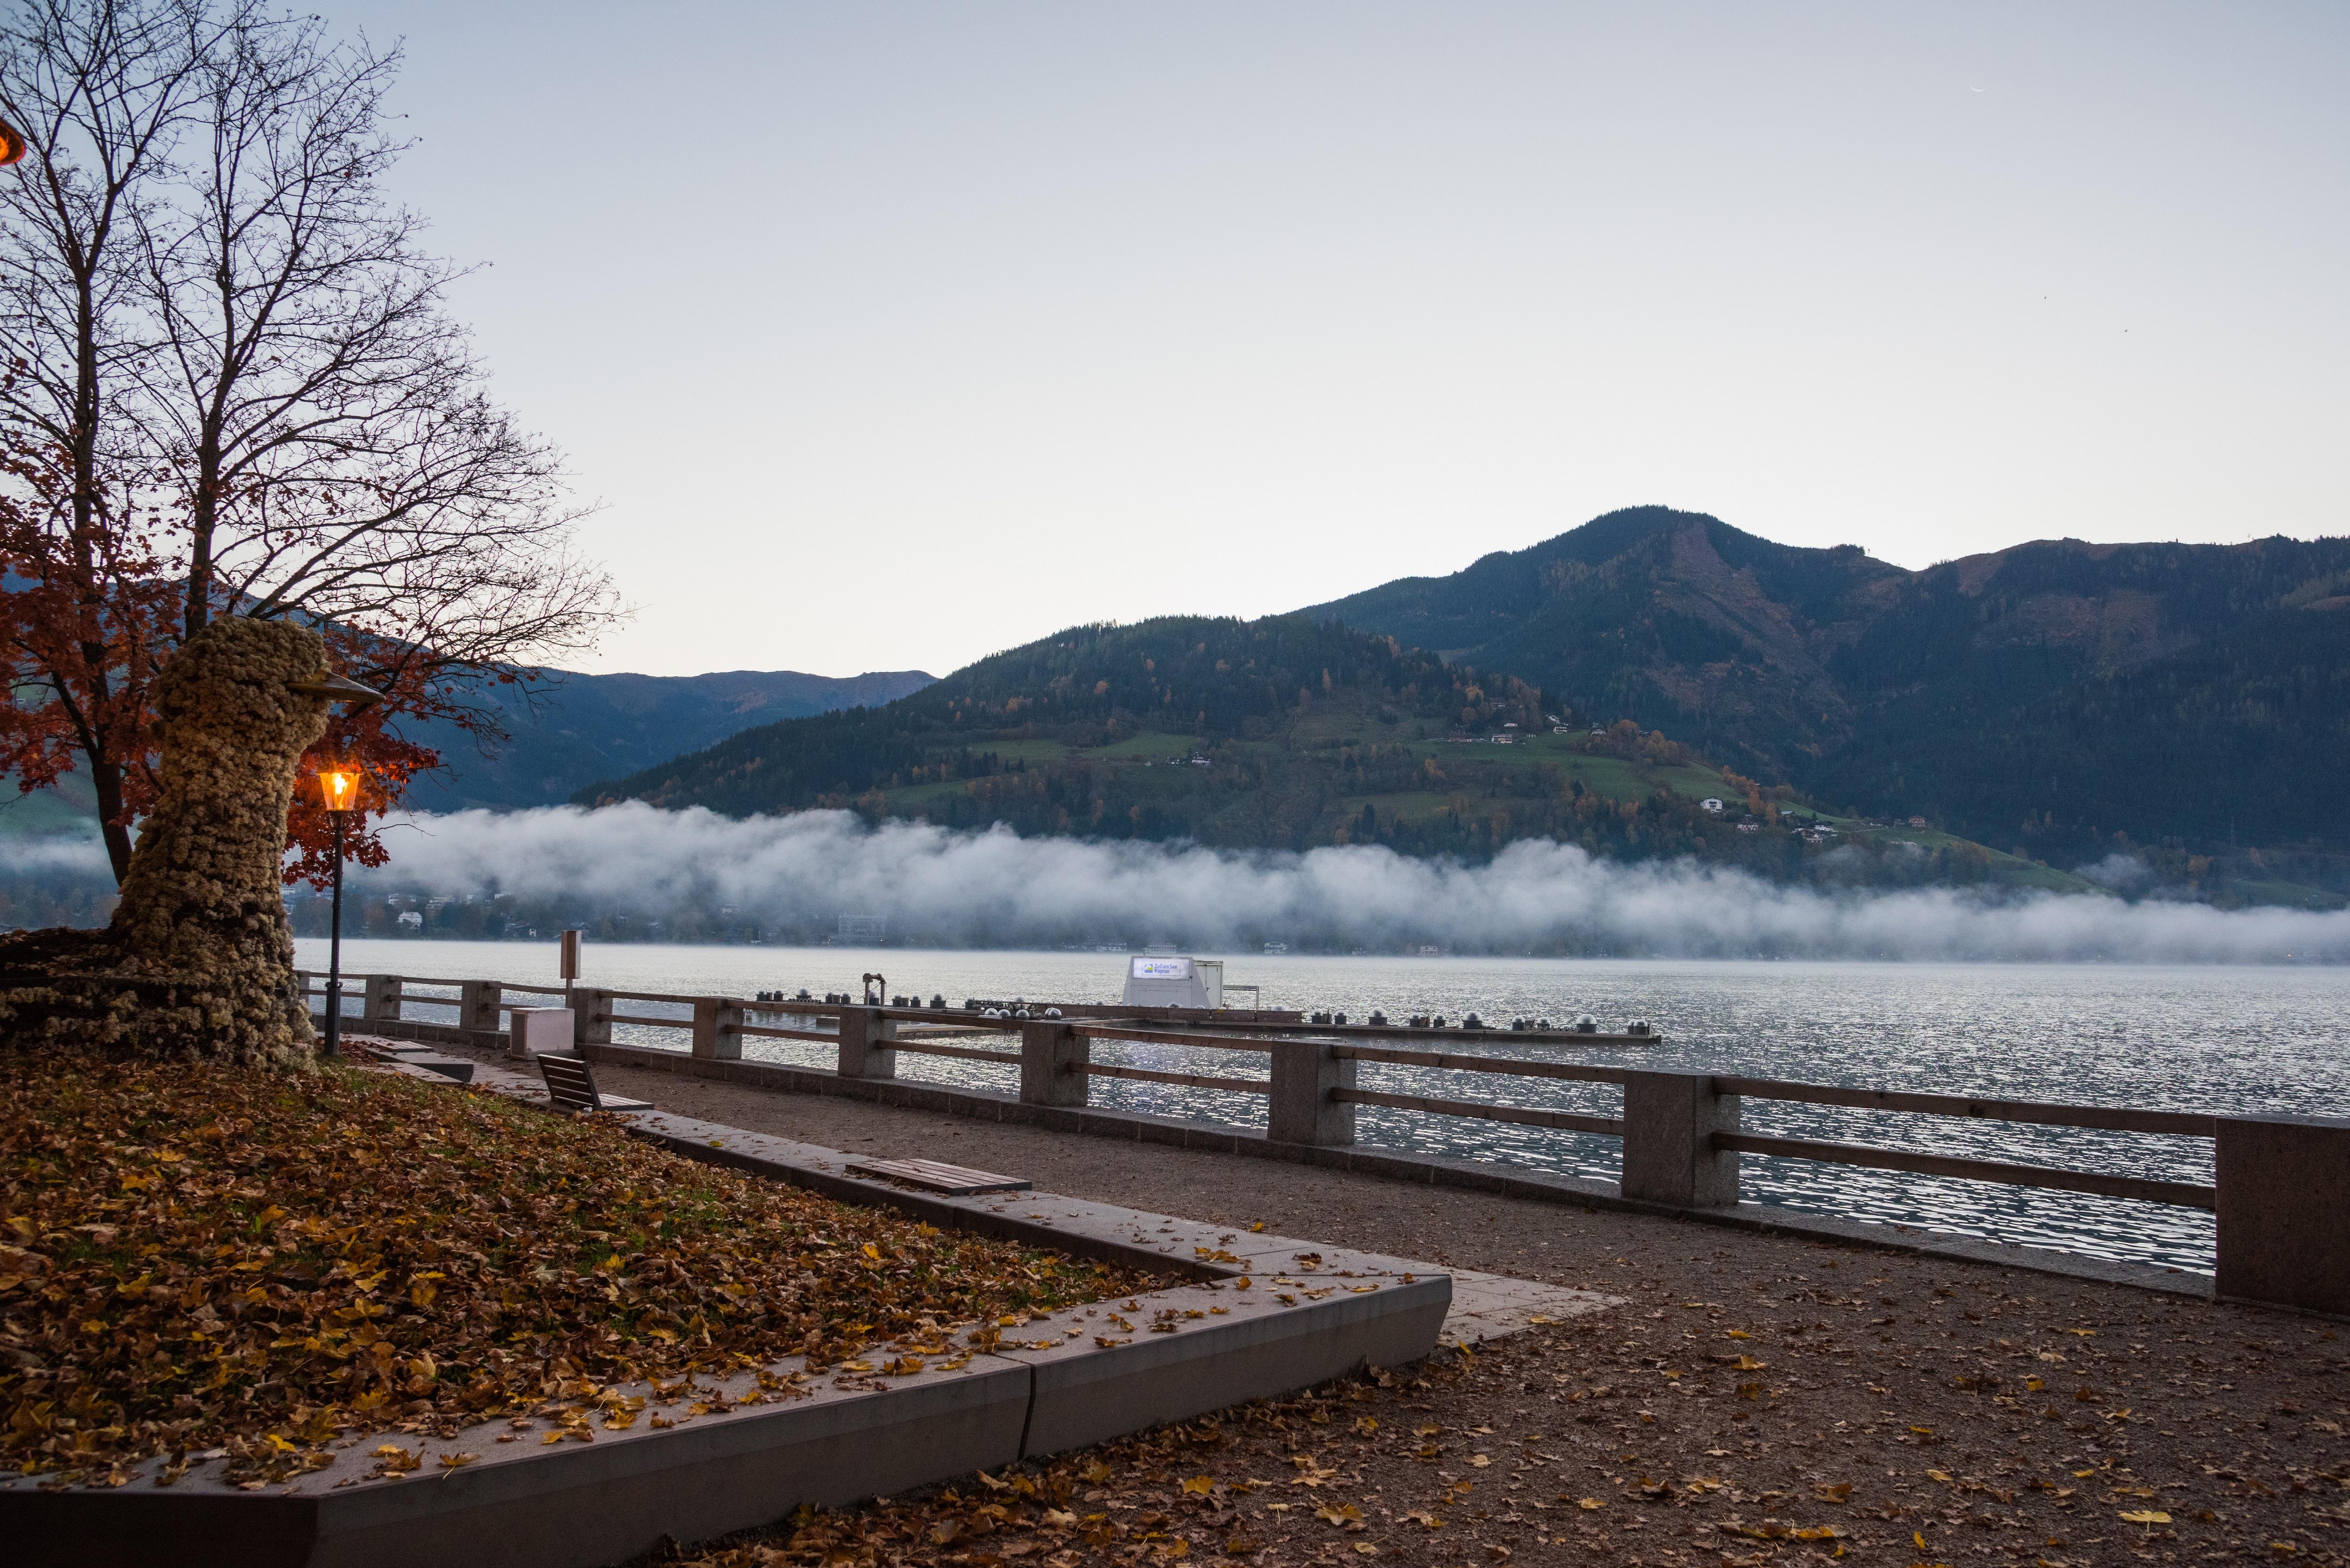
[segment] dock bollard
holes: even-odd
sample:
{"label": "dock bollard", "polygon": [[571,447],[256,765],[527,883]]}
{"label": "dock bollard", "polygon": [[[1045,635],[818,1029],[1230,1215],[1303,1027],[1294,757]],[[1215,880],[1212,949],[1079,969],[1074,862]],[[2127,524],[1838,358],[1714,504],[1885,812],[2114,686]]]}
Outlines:
{"label": "dock bollard", "polygon": [[897,1054],[889,1043],[895,1038],[896,1023],[879,1018],[876,1008],[851,1005],[841,1008],[837,1020],[838,1042],[837,1074],[842,1078],[894,1079]]}
{"label": "dock bollard", "polygon": [[1021,1064],[1020,1099],[1024,1104],[1081,1107],[1088,1103],[1090,1076],[1085,1070],[1089,1063],[1089,1038],[1076,1034],[1068,1023],[1051,1020],[1028,1020],[1021,1023]]}
{"label": "dock bollard", "polygon": [[1356,1142],[1355,1104],[1333,1099],[1332,1090],[1355,1088],[1358,1064],[1353,1059],[1335,1055],[1336,1042],[1322,1040],[1273,1040],[1271,1060],[1268,1136],[1273,1141],[1319,1146],[1347,1146]]}
{"label": "dock bollard", "polygon": [[1710,1075],[1638,1071],[1627,1073],[1624,1091],[1622,1177],[1619,1188],[1622,1198],[1682,1208],[1734,1207],[1740,1199],[1740,1155],[1713,1147],[1712,1134],[1741,1130],[1741,1098],[1716,1093]]}
{"label": "dock bollard", "polygon": [[2350,1315],[2350,1120],[2282,1116],[2247,1116],[2219,1118],[2215,1154],[2217,1227],[2214,1293],[2220,1296],[2337,1315]]}

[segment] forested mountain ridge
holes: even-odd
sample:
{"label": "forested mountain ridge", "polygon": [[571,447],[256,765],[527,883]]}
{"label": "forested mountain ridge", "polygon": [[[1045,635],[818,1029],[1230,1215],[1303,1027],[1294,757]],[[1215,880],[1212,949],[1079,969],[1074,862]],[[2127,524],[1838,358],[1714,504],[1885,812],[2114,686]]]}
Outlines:
{"label": "forested mountain ridge", "polygon": [[2035,880],[2050,886],[2050,873],[1929,830],[1818,832],[1794,793],[1708,765],[1680,743],[1623,722],[1594,735],[1530,684],[1303,615],[1253,621],[1181,618],[1076,628],[989,659],[896,703],[774,724],[577,795],[583,805],[638,798],[668,808],[700,805],[734,816],[827,806],[969,829],[1002,824],[1022,833],[1293,849],[1348,843],[1482,860],[1519,839],[1550,838],[1623,859],[1693,856],[1772,876],[1877,882]]}
{"label": "forested mountain ridge", "polygon": [[484,749],[452,724],[411,727],[410,736],[442,752],[444,768],[417,780],[411,799],[419,809],[445,811],[477,805],[506,809],[561,804],[584,784],[704,746],[747,727],[849,707],[882,704],[927,685],[933,679],[923,671],[872,672],[841,679],[789,671],[739,670],[684,677],[558,672],[527,703],[509,694],[519,688],[491,688],[483,694],[494,706],[504,699],[500,719],[509,737]]}
{"label": "forested mountain ridge", "polygon": [[1526,550],[1490,555],[1447,578],[1407,578],[1306,609],[1314,618],[1374,631],[1537,683],[1579,711],[1630,717],[1740,764],[1784,774],[1795,757],[1841,742],[1853,722],[1847,700],[1827,664],[1876,622],[1909,575],[1852,546],[1818,550],[1778,545],[1702,514],[1648,506],[1612,514]]}
{"label": "forested mountain ridge", "polygon": [[2245,844],[2350,849],[2350,834],[2320,782],[2343,775],[2350,753],[2350,539],[2264,539],[2240,545],[2027,544],[1909,573],[1846,546],[1823,550],[1780,546],[1700,514],[1645,508],[1617,513],[1526,550],[1485,557],[1449,577],[1405,579],[1310,608],[1312,617],[1385,633],[1538,683],[1559,703],[1663,730],[1738,766],[1864,813],[1922,814],[1970,836],[2064,860],[2161,839],[2208,851]]}

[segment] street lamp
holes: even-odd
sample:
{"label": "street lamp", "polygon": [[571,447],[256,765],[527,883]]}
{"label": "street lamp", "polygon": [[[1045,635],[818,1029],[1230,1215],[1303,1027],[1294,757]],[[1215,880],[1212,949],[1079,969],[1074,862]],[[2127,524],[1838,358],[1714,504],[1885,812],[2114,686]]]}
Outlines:
{"label": "street lamp", "polygon": [[[317,776],[333,834],[333,891],[330,940],[330,971],[328,989],[324,1054],[331,1058],[338,1054],[341,1011],[340,1004],[339,952],[343,860],[342,845],[345,814],[356,807],[361,775],[356,767],[338,764],[322,770]],[[287,683],[291,691],[347,703],[347,713],[354,713],[382,698],[382,693],[344,677],[326,675],[315,680]]]}
{"label": "street lamp", "polygon": [[333,767],[319,772],[318,782],[332,829],[333,877],[330,924],[330,965],[326,994],[326,1018],[323,1054],[331,1059],[338,1054],[342,990],[339,973],[340,919],[342,908],[344,819],[356,804],[360,775],[355,768]]}

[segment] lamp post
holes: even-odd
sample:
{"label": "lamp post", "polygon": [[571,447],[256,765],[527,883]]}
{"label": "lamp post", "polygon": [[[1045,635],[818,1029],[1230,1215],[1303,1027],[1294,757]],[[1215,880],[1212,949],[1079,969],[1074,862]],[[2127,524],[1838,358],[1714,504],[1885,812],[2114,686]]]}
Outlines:
{"label": "lamp post", "polygon": [[342,910],[344,818],[356,802],[359,774],[354,768],[336,767],[320,771],[318,781],[332,829],[333,877],[330,924],[330,965],[326,994],[326,1017],[323,1053],[329,1059],[338,1055],[342,991],[339,974],[340,919]]}

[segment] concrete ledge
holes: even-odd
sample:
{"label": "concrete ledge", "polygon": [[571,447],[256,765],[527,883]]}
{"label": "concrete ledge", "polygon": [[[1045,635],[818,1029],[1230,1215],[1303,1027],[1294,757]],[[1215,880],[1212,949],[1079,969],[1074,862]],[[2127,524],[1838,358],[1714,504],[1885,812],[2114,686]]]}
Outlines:
{"label": "concrete ledge", "polygon": [[[664,1536],[692,1541],[772,1521],[802,1502],[839,1503],[1016,1459],[1032,1396],[1033,1375],[1018,1365],[984,1355],[959,1373],[925,1373],[868,1394],[819,1388],[795,1403],[709,1414],[670,1430],[598,1431],[591,1443],[494,1445],[503,1424],[477,1427],[445,1443],[394,1434],[357,1445],[333,1465],[276,1492],[247,1493],[194,1473],[168,1490],[154,1484],[154,1464],[125,1488],[44,1491],[23,1480],[0,1481],[0,1532],[32,1561],[101,1564],[332,1564],[338,1568],[407,1568],[419,1561],[587,1568],[653,1551]],[[371,1478],[375,1442],[390,1441],[420,1452],[423,1466],[406,1480]],[[440,1469],[441,1454],[477,1452],[463,1468]]]}
{"label": "concrete ledge", "polygon": [[593,1060],[791,1093],[841,1096],[891,1106],[1049,1129],[1296,1163],[1391,1179],[1489,1192],[1495,1195],[1665,1218],[2084,1279],[2206,1299],[2212,1295],[2212,1279],[2200,1273],[1931,1231],[1918,1227],[1868,1223],[1776,1205],[1741,1202],[1733,1208],[1681,1208],[1623,1198],[1613,1183],[1515,1169],[1485,1162],[1352,1146],[1328,1147],[1277,1142],[1259,1134],[1107,1108],[1035,1106],[1000,1093],[930,1084],[845,1079],[823,1069],[750,1060],[710,1061],[650,1047],[608,1044],[583,1048]]}
{"label": "concrete ledge", "polygon": [[[1132,1342],[1106,1350],[1080,1351],[1074,1346],[1016,1355],[1033,1366],[1036,1382],[1023,1452],[1031,1457],[1082,1448],[1144,1427],[1184,1418],[1258,1397],[1264,1387],[1303,1388],[1369,1365],[1390,1366],[1421,1359],[1432,1349],[1452,1301],[1451,1280],[1439,1275],[1350,1288],[1377,1293],[1336,1296],[1310,1319],[1282,1310],[1257,1316],[1234,1316],[1195,1332],[1160,1336],[1139,1322]],[[1162,1292],[1144,1303],[1153,1312],[1192,1310],[1204,1292]]]}

